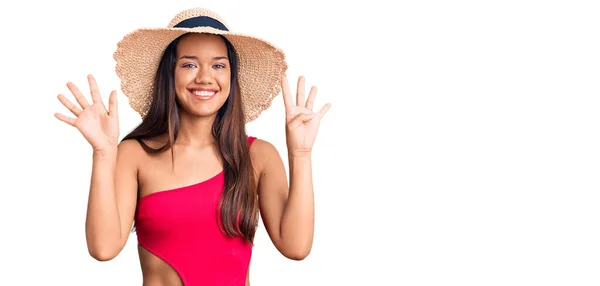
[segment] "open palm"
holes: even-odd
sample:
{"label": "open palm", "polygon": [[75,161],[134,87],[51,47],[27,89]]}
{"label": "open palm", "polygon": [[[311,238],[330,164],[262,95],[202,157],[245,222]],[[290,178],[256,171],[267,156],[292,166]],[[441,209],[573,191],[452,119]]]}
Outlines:
{"label": "open palm", "polygon": [[116,91],[111,92],[109,99],[109,109],[107,110],[103,103],[95,79],[89,74],[88,79],[92,100],[91,106],[76,86],[69,82],[67,86],[74,96],[79,105],[79,107],[72,103],[61,94],[58,95],[58,100],[76,116],[75,118],[69,117],[60,113],[55,113],[56,118],[68,124],[77,128],[92,146],[94,150],[102,150],[109,148],[116,147],[118,143],[119,132]]}
{"label": "open palm", "polygon": [[313,146],[322,117],[326,114],[330,107],[329,103],[325,105],[317,112],[312,111],[316,95],[317,88],[313,86],[310,91],[308,97],[305,102],[305,81],[303,76],[299,77],[297,86],[296,97],[296,104],[293,103],[293,100],[286,77],[284,75],[281,80],[283,97],[285,106],[286,120],[286,133],[288,152],[291,156],[299,156],[311,153]]}

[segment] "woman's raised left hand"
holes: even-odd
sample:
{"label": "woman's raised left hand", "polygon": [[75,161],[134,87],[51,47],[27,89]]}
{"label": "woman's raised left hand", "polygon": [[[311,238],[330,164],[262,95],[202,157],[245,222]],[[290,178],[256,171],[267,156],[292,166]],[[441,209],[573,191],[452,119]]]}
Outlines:
{"label": "woman's raised left hand", "polygon": [[298,80],[296,95],[296,103],[294,104],[292,95],[285,74],[281,80],[283,98],[285,106],[286,122],[286,139],[289,157],[310,156],[312,149],[320,124],[321,120],[331,107],[329,103],[326,104],[318,111],[314,113],[313,108],[317,91],[316,87],[312,85],[307,99],[305,99],[305,79],[301,75]]}

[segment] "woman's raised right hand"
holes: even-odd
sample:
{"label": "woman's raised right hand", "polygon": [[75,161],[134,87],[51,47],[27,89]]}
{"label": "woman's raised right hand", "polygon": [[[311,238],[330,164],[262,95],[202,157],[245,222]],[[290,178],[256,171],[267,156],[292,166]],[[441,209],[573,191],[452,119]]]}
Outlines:
{"label": "woman's raised right hand", "polygon": [[91,106],[78,88],[71,82],[67,83],[67,86],[75,98],[79,106],[72,103],[62,94],[58,94],[58,100],[74,114],[75,118],[58,113],[54,114],[56,118],[68,124],[77,128],[92,146],[95,152],[101,152],[116,148],[118,145],[119,132],[117,102],[116,91],[112,91],[109,97],[109,106],[108,111],[104,105],[94,77],[88,74],[88,79],[92,101]]}

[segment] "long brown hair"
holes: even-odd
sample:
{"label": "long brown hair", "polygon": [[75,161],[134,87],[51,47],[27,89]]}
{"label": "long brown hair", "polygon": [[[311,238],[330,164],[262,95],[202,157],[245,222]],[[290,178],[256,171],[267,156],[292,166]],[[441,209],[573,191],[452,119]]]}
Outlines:
{"label": "long brown hair", "polygon": [[[218,111],[212,127],[212,134],[215,138],[217,150],[221,157],[225,181],[217,212],[218,223],[221,230],[228,235],[241,237],[252,244],[258,222],[258,200],[254,174],[245,127],[245,120],[238,79],[238,59],[234,47],[225,37],[220,36],[225,42],[231,70],[231,84],[229,97]],[[184,34],[169,44],[161,58],[155,78],[151,105],[147,114],[140,124],[122,140],[136,139],[147,153],[157,153],[171,150],[172,161],[174,156],[172,147],[178,135],[181,108],[175,92],[174,72],[176,61],[176,52],[179,41],[188,34]],[[168,141],[161,148],[153,148],[147,145],[143,140],[151,139],[168,134]]]}

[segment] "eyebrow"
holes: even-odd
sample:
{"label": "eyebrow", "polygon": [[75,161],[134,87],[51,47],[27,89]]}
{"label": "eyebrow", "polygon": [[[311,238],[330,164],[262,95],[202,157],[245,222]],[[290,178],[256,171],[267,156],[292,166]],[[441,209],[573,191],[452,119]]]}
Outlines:
{"label": "eyebrow", "polygon": [[[198,57],[194,56],[184,55],[180,57],[179,60],[183,59],[187,59],[198,60]],[[218,57],[214,57],[213,60],[218,60],[227,59],[227,57],[223,56],[216,56]]]}

